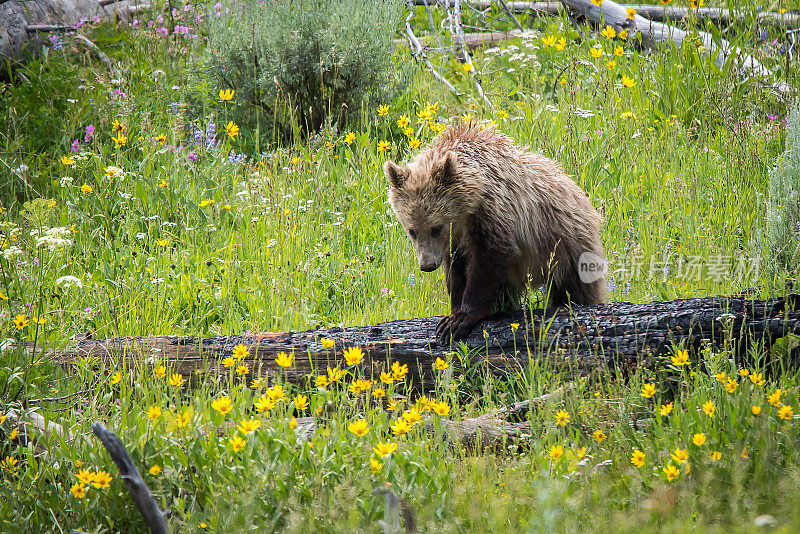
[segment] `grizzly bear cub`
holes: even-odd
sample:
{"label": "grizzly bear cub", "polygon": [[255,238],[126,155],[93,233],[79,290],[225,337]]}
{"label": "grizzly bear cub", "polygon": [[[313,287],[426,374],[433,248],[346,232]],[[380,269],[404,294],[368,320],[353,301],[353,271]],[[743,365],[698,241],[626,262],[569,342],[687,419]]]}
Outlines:
{"label": "grizzly bear cub", "polygon": [[504,294],[522,295],[529,281],[536,287],[543,285],[551,306],[598,303],[603,301],[605,261],[599,233],[601,218],[582,189],[565,174],[557,163],[516,146],[511,139],[491,127],[466,123],[442,133],[407,165],[400,166],[390,161],[385,162],[384,171],[389,183],[389,200],[392,208],[414,244],[420,269],[429,273],[443,264],[452,312],[438,323],[436,333],[441,342],[465,337],[476,323],[496,310]]}

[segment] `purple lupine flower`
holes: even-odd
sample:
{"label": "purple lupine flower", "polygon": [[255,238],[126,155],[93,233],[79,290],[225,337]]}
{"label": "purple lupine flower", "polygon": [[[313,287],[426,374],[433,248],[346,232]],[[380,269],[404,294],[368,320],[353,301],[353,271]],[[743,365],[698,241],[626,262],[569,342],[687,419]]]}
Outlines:
{"label": "purple lupine flower", "polygon": [[95,127],[91,124],[87,126],[86,125],[85,131],[84,142],[88,143],[88,142],[92,140],[94,132],[95,132]]}
{"label": "purple lupine flower", "polygon": [[187,157],[193,164],[197,159],[197,154],[193,152],[190,152]]}
{"label": "purple lupine flower", "polygon": [[77,138],[72,142],[71,147],[71,151],[74,152],[78,152],[79,148],[79,139]]}
{"label": "purple lupine flower", "polygon": [[162,26],[156,29],[156,33],[165,37],[168,36],[168,32],[167,28]]}
{"label": "purple lupine flower", "polygon": [[54,34],[49,37],[52,47],[54,51],[58,51],[63,49],[63,37],[59,34]]}

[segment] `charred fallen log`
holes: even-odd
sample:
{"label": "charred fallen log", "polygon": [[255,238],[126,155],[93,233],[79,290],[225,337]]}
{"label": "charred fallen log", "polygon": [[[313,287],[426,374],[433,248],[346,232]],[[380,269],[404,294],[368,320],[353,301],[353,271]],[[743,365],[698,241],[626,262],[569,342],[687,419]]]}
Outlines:
{"label": "charred fallen log", "polygon": [[[674,347],[685,347],[695,354],[703,343],[720,345],[727,340],[741,360],[746,359],[747,349],[755,343],[767,349],[778,339],[790,334],[800,334],[800,313],[793,308],[799,296],[791,295],[787,298],[754,300],[743,297],[710,297],[638,304],[623,302],[542,310],[504,312],[479,323],[462,345],[471,351],[471,361],[485,365],[489,371],[499,375],[525,368],[530,360],[541,360],[557,367],[566,367],[578,373],[640,365],[657,367]],[[86,356],[103,359],[115,366],[130,365],[134,361],[168,361],[172,371],[190,377],[229,372],[220,363],[239,343],[248,347],[249,353],[240,364],[248,366],[254,374],[280,376],[292,382],[300,382],[314,373],[325,372],[327,367],[343,366],[342,355],[346,348],[360,347],[366,355],[359,365],[375,375],[393,361],[408,365],[410,376],[423,391],[433,384],[434,364],[437,357],[444,358],[459,348],[459,344],[440,344],[433,335],[439,316],[394,321],[368,326],[290,332],[206,337],[181,336],[126,337],[111,339],[81,339],[65,349],[51,353],[53,359],[66,365]],[[280,352],[295,355],[294,364],[287,368],[281,367],[274,361]],[[333,340],[333,348],[324,348],[323,339]]]}

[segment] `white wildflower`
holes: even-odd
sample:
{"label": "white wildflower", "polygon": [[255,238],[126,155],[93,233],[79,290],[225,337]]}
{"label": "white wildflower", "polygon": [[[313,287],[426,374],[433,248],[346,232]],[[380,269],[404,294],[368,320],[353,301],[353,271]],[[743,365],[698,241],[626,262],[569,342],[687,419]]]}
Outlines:
{"label": "white wildflower", "polygon": [[73,287],[82,288],[83,285],[80,279],[74,276],[70,275],[66,275],[61,277],[56,280],[56,286],[64,290],[68,290]]}
{"label": "white wildflower", "polygon": [[69,176],[63,176],[60,180],[60,186],[65,188],[69,186],[73,183],[74,179],[73,177]]}
{"label": "white wildflower", "polygon": [[19,247],[15,246],[11,246],[3,250],[1,254],[8,262],[12,261],[23,254],[23,251]]}
{"label": "white wildflower", "polygon": [[113,166],[108,166],[110,167],[106,167],[105,172],[106,177],[110,179],[118,179],[124,177],[125,173],[121,168]]}
{"label": "white wildflower", "polygon": [[72,244],[72,240],[70,239],[71,233],[70,229],[66,227],[54,227],[43,231],[39,231],[35,229],[31,231],[31,236],[36,239],[35,247],[46,245],[51,252],[61,250]]}

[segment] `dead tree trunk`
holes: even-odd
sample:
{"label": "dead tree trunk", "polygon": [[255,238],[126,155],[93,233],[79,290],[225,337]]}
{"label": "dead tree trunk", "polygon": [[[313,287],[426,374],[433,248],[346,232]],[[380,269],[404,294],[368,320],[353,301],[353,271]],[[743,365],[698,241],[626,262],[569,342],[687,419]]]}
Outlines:
{"label": "dead tree trunk", "polygon": [[[749,20],[752,16],[741,11],[712,7],[702,7],[691,9],[687,7],[640,4],[625,4],[620,7],[635,9],[637,13],[654,21],[681,21],[691,16],[701,20],[724,24]],[[498,0],[472,0],[467,3],[477,9],[482,10],[490,9],[493,5],[517,14],[534,13],[545,15],[558,15],[563,9],[560,0],[552,1],[520,1],[498,2]],[[771,11],[765,11],[755,14],[755,18],[759,23],[790,28],[800,27],[800,16],[796,13],[782,13]],[[455,0],[439,0],[438,4],[444,4],[450,7],[454,6]],[[419,6],[424,5],[425,0],[414,0],[414,4]],[[429,4],[436,4],[431,0],[427,0]]]}
{"label": "dead tree trunk", "polygon": [[[789,334],[800,334],[800,312],[793,310],[800,295],[792,295],[786,299],[753,300],[742,297],[707,297],[645,304],[619,303],[541,310],[504,312],[479,323],[464,342],[471,352],[471,362],[483,365],[494,374],[503,375],[526,367],[530,360],[538,360],[579,373],[639,365],[657,367],[674,346],[685,347],[695,354],[704,342],[719,345],[727,340],[743,362],[748,348],[755,342],[767,349],[778,339]],[[375,376],[391,361],[408,365],[410,375],[420,389],[426,390],[433,384],[434,362],[437,357],[446,358],[459,344],[439,344],[433,336],[439,317],[394,321],[370,326],[326,329],[296,332],[206,337],[182,336],[127,337],[105,340],[83,339],[64,350],[52,352],[51,357],[62,364],[69,364],[87,355],[103,359],[120,369],[123,364],[130,368],[134,361],[168,361],[172,370],[191,378],[197,375],[228,373],[221,363],[239,343],[248,346],[250,354],[242,361],[254,375],[284,376],[287,380],[298,383],[307,379],[311,373],[324,373],[327,367],[344,366],[342,355],[344,349],[357,346],[363,349],[365,357],[360,366]],[[280,352],[295,353],[295,363],[289,368],[279,367],[274,360]],[[336,343],[332,349],[322,348],[323,337]],[[452,357],[456,368],[460,362]]]}
{"label": "dead tree trunk", "polygon": [[82,20],[91,20],[95,17],[102,19],[117,19],[128,20],[132,15],[151,6],[138,0],[101,1],[95,0],[9,0],[0,2],[0,57],[18,61],[37,51],[38,47],[47,42],[47,34],[53,32],[73,32]]}

